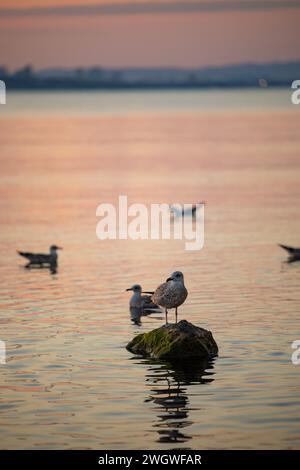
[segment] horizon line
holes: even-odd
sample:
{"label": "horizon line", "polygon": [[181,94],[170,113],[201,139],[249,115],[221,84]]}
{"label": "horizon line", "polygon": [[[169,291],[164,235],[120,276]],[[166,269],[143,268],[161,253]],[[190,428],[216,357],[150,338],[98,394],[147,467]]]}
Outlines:
{"label": "horizon line", "polygon": [[276,9],[295,8],[300,8],[300,0],[228,0],[227,2],[218,0],[215,0],[208,3],[206,2],[188,1],[183,3],[179,2],[170,2],[164,1],[152,3],[148,1],[138,4],[134,2],[96,5],[78,5],[22,8],[0,8],[0,15],[8,17],[15,16],[21,17],[34,16],[50,16],[61,15],[65,16],[90,15],[129,15],[152,14],[162,14],[191,13],[231,11],[241,11],[256,10],[260,11]]}
{"label": "horizon line", "polygon": [[[299,58],[286,60],[281,60],[263,61],[261,62],[257,61],[229,62],[225,64],[187,66],[175,65],[153,65],[141,66],[137,65],[117,66],[104,66],[100,64],[82,65],[65,66],[61,65],[52,65],[40,67],[37,67],[30,63],[26,63],[14,69],[14,72],[21,70],[27,67],[31,67],[34,73],[39,71],[55,69],[62,70],[72,70],[81,69],[88,70],[92,68],[98,68],[104,70],[170,70],[180,70],[178,71],[190,70],[217,69],[221,69],[230,67],[253,66],[292,65],[300,64],[300,56]],[[0,68],[8,69],[8,66],[0,63]]]}

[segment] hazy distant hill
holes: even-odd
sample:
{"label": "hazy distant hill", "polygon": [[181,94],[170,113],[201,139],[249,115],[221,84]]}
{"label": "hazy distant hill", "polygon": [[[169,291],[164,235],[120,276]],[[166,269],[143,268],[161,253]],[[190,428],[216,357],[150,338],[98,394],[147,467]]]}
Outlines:
{"label": "hazy distant hill", "polygon": [[272,86],[290,86],[292,81],[300,78],[300,62],[293,62],[289,63],[253,64],[232,65],[221,67],[213,67],[197,69],[167,68],[130,68],[114,69],[102,68],[98,66],[72,69],[62,68],[52,68],[35,71],[31,66],[27,66],[13,73],[8,73],[4,67],[0,67],[0,79],[4,80],[10,89],[80,89],[161,88],[187,88],[210,87],[241,87]]}

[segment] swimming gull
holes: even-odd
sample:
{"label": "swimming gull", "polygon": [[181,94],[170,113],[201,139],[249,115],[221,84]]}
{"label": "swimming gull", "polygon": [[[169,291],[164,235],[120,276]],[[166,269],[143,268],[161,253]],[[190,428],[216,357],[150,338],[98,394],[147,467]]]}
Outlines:
{"label": "swimming gull", "polygon": [[38,266],[42,267],[45,265],[49,265],[52,267],[56,267],[57,265],[57,260],[58,256],[57,254],[57,250],[62,249],[62,248],[56,245],[51,245],[49,254],[39,254],[35,253],[18,251],[19,255],[24,257],[29,260],[29,263],[24,267],[28,268],[35,265],[40,265]]}
{"label": "swimming gull", "polygon": [[[140,317],[143,315],[147,315],[154,312],[162,312],[156,304],[152,302],[151,296],[154,293],[146,291],[143,293],[142,288],[139,284],[135,284],[125,291],[133,291],[133,294],[131,298],[129,303],[130,309],[131,319],[134,323],[139,324],[140,322]],[[144,294],[151,294],[151,295],[141,295]]]}
{"label": "swimming gull", "polygon": [[205,203],[203,202],[199,202],[201,203],[190,205],[191,207],[186,208],[175,205],[171,205],[170,208],[170,210],[174,217],[192,216],[193,218],[196,216],[196,212],[198,207],[200,204],[204,205]]}
{"label": "swimming gull", "polygon": [[280,247],[286,250],[289,254],[288,262],[291,263],[295,261],[299,261],[300,259],[300,248],[296,248],[288,246],[281,244],[279,244]]}

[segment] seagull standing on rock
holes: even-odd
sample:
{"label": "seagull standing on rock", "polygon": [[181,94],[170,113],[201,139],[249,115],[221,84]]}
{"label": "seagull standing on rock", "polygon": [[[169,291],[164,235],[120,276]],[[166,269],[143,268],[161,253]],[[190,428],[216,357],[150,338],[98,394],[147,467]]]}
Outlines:
{"label": "seagull standing on rock", "polygon": [[175,318],[177,324],[178,315],[177,308],[184,303],[187,297],[188,292],[184,284],[184,277],[181,271],[175,271],[166,281],[166,282],[158,286],[152,297],[153,302],[158,305],[165,308],[165,312],[166,324],[168,324],[168,310],[175,308]]}

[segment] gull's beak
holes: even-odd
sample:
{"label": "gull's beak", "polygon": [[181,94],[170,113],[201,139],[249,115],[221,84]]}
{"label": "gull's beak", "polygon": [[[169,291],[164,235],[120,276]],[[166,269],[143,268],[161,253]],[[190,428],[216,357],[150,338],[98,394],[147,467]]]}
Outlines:
{"label": "gull's beak", "polygon": [[165,281],[168,282],[172,280],[174,279],[171,277],[170,277]]}
{"label": "gull's beak", "polygon": [[132,291],[133,290],[132,286],[131,288],[127,288],[126,291]]}
{"label": "gull's beak", "polygon": [[63,250],[63,248],[58,246],[57,245],[56,249]]}

